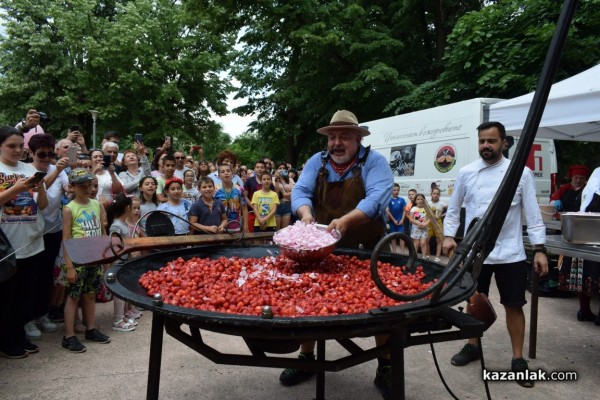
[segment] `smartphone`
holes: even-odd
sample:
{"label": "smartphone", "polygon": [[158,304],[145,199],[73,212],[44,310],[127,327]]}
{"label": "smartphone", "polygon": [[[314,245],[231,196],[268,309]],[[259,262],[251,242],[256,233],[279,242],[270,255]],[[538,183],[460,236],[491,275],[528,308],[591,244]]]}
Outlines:
{"label": "smartphone", "polygon": [[30,183],[35,184],[36,184],[43,180],[47,173],[45,172],[36,172],[33,176],[33,178]]}
{"label": "smartphone", "polygon": [[77,131],[78,133],[80,129],[78,125],[74,125],[70,127],[70,131],[73,132]]}
{"label": "smartphone", "polygon": [[135,133],[134,136],[134,141],[137,142],[143,143],[143,134],[141,133]]}
{"label": "smartphone", "polygon": [[172,137],[170,136],[166,136],[165,139],[165,141],[169,143],[170,144],[172,144]]}
{"label": "smartphone", "polygon": [[104,155],[103,158],[104,167],[102,167],[106,170],[108,170],[110,165],[112,162],[112,157],[109,155]]}
{"label": "smartphone", "polygon": [[78,154],[78,147],[76,146],[70,146],[68,149],[69,166],[70,165],[75,165],[77,164]]}

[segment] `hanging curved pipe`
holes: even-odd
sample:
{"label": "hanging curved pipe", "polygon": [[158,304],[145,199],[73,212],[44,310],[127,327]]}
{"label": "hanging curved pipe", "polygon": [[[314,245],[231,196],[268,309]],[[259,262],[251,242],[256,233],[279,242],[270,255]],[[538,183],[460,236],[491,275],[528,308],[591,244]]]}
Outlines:
{"label": "hanging curved pipe", "polygon": [[[471,271],[475,281],[478,277],[483,262],[493,249],[509,209],[524,168],[539,126],[551,87],[566,40],[569,28],[577,5],[577,0],[565,0],[541,73],[539,81],[534,95],[514,157],[496,195],[484,215],[473,224],[449,261],[446,268],[435,284],[426,290],[414,295],[400,295],[396,293],[391,297],[400,301],[412,301],[422,298],[431,294],[430,303],[434,304],[449,291],[463,276],[467,271]],[[377,286],[389,296],[390,291],[380,280],[377,273],[376,262],[371,258],[371,272]],[[413,264],[409,262],[409,269]]]}

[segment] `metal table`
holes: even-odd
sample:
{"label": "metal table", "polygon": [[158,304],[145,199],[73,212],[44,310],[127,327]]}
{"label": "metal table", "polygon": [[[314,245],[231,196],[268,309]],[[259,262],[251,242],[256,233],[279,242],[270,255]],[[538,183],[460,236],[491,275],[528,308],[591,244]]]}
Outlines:
{"label": "metal table", "polygon": [[[592,245],[584,245],[568,243],[563,240],[562,235],[547,235],[545,245],[548,251],[555,254],[586,259],[592,261],[600,262],[600,246]],[[537,336],[538,303],[539,297],[539,277],[536,273],[532,273],[532,280],[531,314],[530,321],[529,350],[529,357],[534,359],[536,358]],[[525,235],[524,242],[526,250],[533,251],[533,246],[529,243],[529,238]]]}

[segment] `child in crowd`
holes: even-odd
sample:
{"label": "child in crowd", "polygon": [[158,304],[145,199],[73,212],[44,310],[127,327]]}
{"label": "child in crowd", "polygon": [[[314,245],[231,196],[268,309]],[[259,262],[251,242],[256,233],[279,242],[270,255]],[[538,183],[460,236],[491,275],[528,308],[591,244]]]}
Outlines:
{"label": "child in crowd", "polygon": [[[442,233],[443,233],[443,219],[445,215],[447,208],[447,204],[439,200],[441,192],[439,188],[432,188],[431,195],[431,202],[429,205],[431,210]],[[437,234],[436,236],[433,226],[433,222],[429,226],[429,230],[428,235],[431,237],[436,237],[436,253],[434,261],[440,262],[440,259],[442,251],[443,235],[441,239]]]}
{"label": "child in crowd", "polygon": [[189,213],[189,220],[191,224],[189,233],[200,234],[219,233],[224,232],[227,221],[225,209],[222,203],[214,199],[214,181],[209,177],[202,177],[199,182],[201,197],[192,206]]}
{"label": "child in crowd", "polygon": [[200,193],[197,186],[195,184],[195,175],[194,170],[190,169],[184,171],[183,176],[184,185],[183,190],[183,198],[187,199],[190,203],[194,204],[200,197]]}
{"label": "child in crowd", "polygon": [[[140,218],[141,200],[139,197],[133,196],[131,199],[131,212],[126,219],[127,224],[129,228],[130,233],[130,237],[141,237],[146,236],[138,223]],[[137,228],[135,227],[137,223]]]}
{"label": "child in crowd", "polygon": [[[410,211],[414,205],[415,197],[417,193],[418,192],[414,189],[410,189],[408,192],[408,201],[405,208],[405,215],[409,215]],[[404,223],[404,231],[410,233],[411,231],[411,223],[410,218],[405,218]]]}
{"label": "child in crowd", "polygon": [[171,178],[165,182],[164,190],[168,197],[167,202],[160,204],[157,209],[163,211],[176,215],[180,218],[170,215],[169,218],[173,224],[175,229],[175,235],[186,235],[189,231],[189,224],[184,221],[188,221],[188,213],[191,208],[191,204],[187,199],[182,199],[183,189],[183,181],[178,178]]}
{"label": "child in crowd", "polygon": [[414,199],[415,205],[412,207],[408,216],[411,222],[411,237],[414,241],[415,249],[418,253],[420,247],[423,256],[425,259],[429,259],[428,237],[428,226],[430,222],[429,218],[427,216],[425,208],[425,196],[422,194],[416,194]]}
{"label": "child in crowd", "polygon": [[[107,219],[109,227],[109,234],[117,233],[123,238],[127,238],[131,237],[130,230],[126,220],[131,216],[132,206],[132,199],[121,193],[117,195],[107,209]],[[134,320],[130,321],[125,318],[125,314],[128,310],[128,306],[124,300],[114,297],[114,312],[113,331],[129,332],[135,330],[136,326]],[[124,260],[128,259],[131,255],[125,255]]]}
{"label": "child in crowd", "polygon": [[[389,223],[390,233],[400,232],[404,232],[405,211],[406,203],[404,199],[399,196],[400,190],[400,186],[398,183],[394,183],[392,193],[392,198],[391,198],[386,211]],[[404,241],[400,239],[395,239],[391,241],[392,252],[397,252],[397,242],[399,242],[400,248],[400,253],[404,254],[405,245]]]}
{"label": "child in crowd", "polygon": [[262,188],[254,193],[252,199],[252,206],[256,213],[256,216],[254,230],[260,232],[275,231],[276,223],[275,214],[279,200],[277,193],[270,189],[272,182],[272,177],[270,173],[264,172],[261,176],[261,180]]}
{"label": "child in crowd", "polygon": [[162,158],[163,162],[163,176],[157,179],[157,187],[156,191],[158,200],[159,202],[164,203],[168,201],[165,191],[165,186],[167,181],[173,179],[176,168],[176,163],[175,159],[173,155],[168,154]]}
{"label": "child in crowd", "polygon": [[[132,205],[132,211],[130,215],[126,220],[129,229],[130,237],[146,237],[145,233],[141,226],[140,216],[141,218],[141,198],[134,196],[131,197]],[[134,321],[144,314],[140,309],[129,303],[127,303],[127,309],[125,315],[129,322],[133,322],[137,327],[137,321]],[[130,253],[133,258],[146,253],[140,252],[133,252]]]}
{"label": "child in crowd", "polygon": [[226,230],[231,233],[237,233],[242,231],[247,232],[247,207],[242,191],[233,184],[233,173],[230,164],[221,164],[219,167],[219,177],[222,183],[222,187],[215,193],[215,199],[223,204],[226,212],[227,221]]}
{"label": "child in crowd", "polygon": [[[81,266],[73,264],[63,245],[64,267],[66,273],[65,277],[67,282],[66,291],[67,296],[64,313],[65,325],[65,335],[62,340],[62,347],[71,352],[78,353],[86,351],[86,347],[80,343],[75,335],[74,326],[78,302],[81,297],[83,315],[86,326],[85,335],[86,340],[101,343],[109,343],[111,338],[100,332],[95,325],[95,297],[101,286],[101,267],[97,265],[91,266]],[[69,174],[69,183],[75,195],[73,200],[63,208],[63,242],[71,238],[100,236],[106,232],[103,224],[104,216],[104,209],[97,200],[90,199],[91,183],[94,178],[89,172],[81,168],[77,168]]]}
{"label": "child in crowd", "polygon": [[146,176],[140,180],[139,187],[140,185],[140,198],[141,202],[140,207],[140,217],[143,217],[140,223],[141,228],[145,231],[146,227],[146,223],[147,217],[144,217],[145,216],[148,212],[156,210],[158,206],[157,189],[157,179],[151,176]]}
{"label": "child in crowd", "polygon": [[265,171],[265,164],[263,159],[256,161],[254,168],[254,175],[249,175],[244,183],[244,196],[246,203],[248,206],[248,228],[250,232],[253,232],[255,223],[255,216],[256,214],[252,207],[251,201],[254,193],[255,192],[261,189],[260,177]]}

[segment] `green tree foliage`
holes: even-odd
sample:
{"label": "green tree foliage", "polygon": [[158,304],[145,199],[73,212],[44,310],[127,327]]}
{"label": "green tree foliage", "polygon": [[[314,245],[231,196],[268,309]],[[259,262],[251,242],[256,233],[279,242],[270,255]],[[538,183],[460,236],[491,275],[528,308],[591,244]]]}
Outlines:
{"label": "green tree foliage", "polygon": [[[449,37],[443,61],[443,70],[439,76],[415,87],[409,95],[399,97],[387,107],[399,114],[478,97],[512,98],[535,90],[561,8],[562,2],[551,0],[505,0],[496,2],[480,10],[467,13],[458,21]],[[581,0],[575,15],[555,80],[559,81],[591,67],[600,61],[600,0]],[[600,150],[599,143],[557,141],[557,155],[559,166],[559,176],[566,176],[568,166],[572,164],[585,164],[591,167],[600,165],[597,155]]]}
{"label": "green tree foliage", "polygon": [[[460,19],[449,37],[444,59],[444,70],[437,78],[426,82],[415,88],[409,96],[399,97],[391,105],[396,114],[450,103],[476,97],[512,98],[535,90],[561,8],[562,3],[552,0],[507,0],[497,2],[480,10],[468,13]],[[556,79],[561,80],[589,68],[600,60],[600,0],[584,0],[577,11],[572,25]]]}
{"label": "green tree foliage", "polygon": [[124,133],[142,132],[152,145],[159,145],[165,135],[177,136],[182,142],[195,140],[202,135],[201,127],[210,119],[210,111],[223,116],[227,112],[225,102],[230,84],[220,73],[229,66],[231,49],[236,35],[216,34],[209,10],[194,16],[187,13],[180,2],[165,0],[107,1],[85,0],[56,1],[52,0],[0,0],[6,32],[0,43],[0,107],[4,121],[15,121],[23,117],[28,108],[46,111],[52,119],[49,131],[57,134],[75,122],[91,131],[89,109],[99,110],[99,131],[118,130]]}
{"label": "green tree foliage", "polygon": [[[252,128],[263,141],[270,144],[270,154],[283,156],[294,164],[324,146],[323,138],[315,133],[316,128],[327,124],[335,111],[342,108],[353,110],[362,122],[391,115],[391,111],[386,111],[388,104],[397,97],[409,94],[415,85],[436,76],[441,66],[441,57],[446,39],[454,23],[465,11],[481,7],[480,1],[438,1],[424,2],[416,0],[386,1],[329,1],[305,0],[293,1],[251,0],[241,3],[224,0],[215,2],[229,11],[228,25],[241,31],[239,41],[240,53],[232,71],[241,84],[238,96],[248,98],[248,105],[237,109],[242,114],[257,113],[258,117]],[[206,5],[206,1],[195,1],[194,6]]]}

